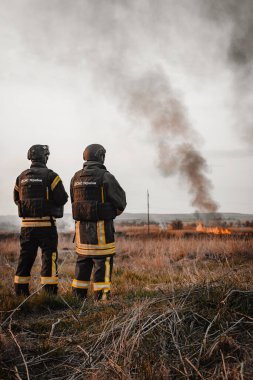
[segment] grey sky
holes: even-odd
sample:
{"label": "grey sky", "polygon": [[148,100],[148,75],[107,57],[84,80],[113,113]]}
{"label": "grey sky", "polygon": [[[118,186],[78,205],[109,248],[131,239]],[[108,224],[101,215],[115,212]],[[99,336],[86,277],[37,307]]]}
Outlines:
{"label": "grey sky", "polygon": [[[252,47],[249,41],[252,36],[253,8],[249,0],[242,0],[237,8],[235,0],[214,1],[182,0],[131,1],[93,0],[2,0],[0,4],[0,103],[1,147],[2,157],[0,165],[1,185],[0,214],[15,213],[16,208],[12,201],[12,190],[16,176],[30,164],[25,157],[29,146],[36,143],[49,144],[51,152],[48,166],[59,173],[68,191],[70,178],[82,165],[82,151],[87,144],[98,142],[107,148],[106,166],[116,177],[127,192],[128,205],[127,212],[143,212],[146,207],[146,188],[150,190],[151,212],[190,212],[195,210],[189,178],[181,174],[179,165],[164,176],[159,148],[161,142],[166,143],[168,148],[164,163],[178,145],[190,142],[198,154],[206,163],[203,167],[203,175],[210,187],[210,197],[220,205],[219,211],[253,213],[251,197],[253,186],[250,174],[253,168],[252,157],[253,130],[252,123]],[[179,108],[188,132],[172,133],[173,122],[158,135],[153,123],[164,117],[158,111],[168,103],[168,110],[175,101],[180,104]],[[168,86],[154,87],[146,86],[152,72],[152,83],[157,84],[159,77]],[[179,150],[172,157],[177,160]],[[170,90],[158,91],[162,87]],[[166,120],[171,120],[171,113]]]}

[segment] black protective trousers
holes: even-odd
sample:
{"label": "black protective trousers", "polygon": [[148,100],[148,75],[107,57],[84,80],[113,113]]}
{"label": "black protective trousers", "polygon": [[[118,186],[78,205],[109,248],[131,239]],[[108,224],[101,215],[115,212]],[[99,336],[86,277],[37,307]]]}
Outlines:
{"label": "black protective trousers", "polygon": [[91,279],[92,272],[93,270],[93,287],[95,299],[107,299],[109,296],[111,288],[111,281],[113,265],[113,256],[93,257],[87,257],[82,255],[78,255],[75,270],[75,277],[72,283],[72,287],[75,294],[82,298],[86,298]]}
{"label": "black protective trousers", "polygon": [[28,295],[29,293],[29,284],[31,277],[31,270],[37,255],[38,248],[40,247],[42,252],[41,284],[43,284],[43,289],[51,293],[57,293],[58,275],[57,261],[58,257],[57,249],[58,241],[58,237],[57,230],[55,226],[49,227],[22,227],[20,235],[20,244],[21,250],[15,277],[15,290],[17,295],[23,294]]}

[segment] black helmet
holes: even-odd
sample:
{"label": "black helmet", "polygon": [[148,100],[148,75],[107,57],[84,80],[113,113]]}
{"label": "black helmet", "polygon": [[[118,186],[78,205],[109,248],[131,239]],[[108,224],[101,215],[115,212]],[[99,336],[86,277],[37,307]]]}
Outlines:
{"label": "black helmet", "polygon": [[45,163],[47,162],[49,154],[50,154],[48,145],[42,145],[36,144],[38,145],[33,145],[28,151],[28,152],[27,156],[28,160]]}
{"label": "black helmet", "polygon": [[91,144],[86,147],[83,153],[83,159],[86,161],[97,161],[103,163],[104,163],[105,155],[106,151],[104,147],[102,145],[98,144]]}

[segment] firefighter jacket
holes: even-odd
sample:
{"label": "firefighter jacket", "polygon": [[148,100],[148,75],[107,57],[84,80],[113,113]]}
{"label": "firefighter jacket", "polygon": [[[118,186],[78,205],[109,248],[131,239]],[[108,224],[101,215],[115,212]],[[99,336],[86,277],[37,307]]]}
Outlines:
{"label": "firefighter jacket", "polygon": [[116,216],[122,213],[126,206],[126,200],[125,193],[113,175],[107,171],[104,165],[95,161],[87,161],[81,170],[75,173],[71,181],[70,194],[71,192],[72,211],[73,217],[76,222],[76,252],[81,255],[92,257],[114,255],[115,251],[114,227],[113,220]]}
{"label": "firefighter jacket", "polygon": [[61,180],[59,176],[44,164],[39,162],[33,162],[30,168],[21,173],[17,178],[14,190],[14,201],[18,206],[19,216],[22,217],[22,222],[21,227],[49,227],[55,225],[55,218],[61,218],[63,215],[63,205],[67,202],[68,197]]}

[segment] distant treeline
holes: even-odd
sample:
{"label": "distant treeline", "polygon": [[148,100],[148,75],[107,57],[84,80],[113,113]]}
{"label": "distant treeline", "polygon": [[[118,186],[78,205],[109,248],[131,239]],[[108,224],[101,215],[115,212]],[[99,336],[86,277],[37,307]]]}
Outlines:
{"label": "distant treeline", "polygon": [[[174,230],[179,230],[185,228],[196,228],[198,224],[198,222],[186,222],[179,219],[175,219],[170,222],[157,222],[159,221],[150,220],[150,224],[159,226],[163,228],[170,228]],[[216,222],[210,221],[210,225],[215,225],[223,228],[242,227],[253,227],[253,220],[249,220],[242,222],[241,220],[231,221],[226,221],[219,219],[218,219],[214,221]],[[141,220],[130,220],[126,221],[121,221],[118,223],[122,226],[142,226],[147,225],[147,221]]]}

